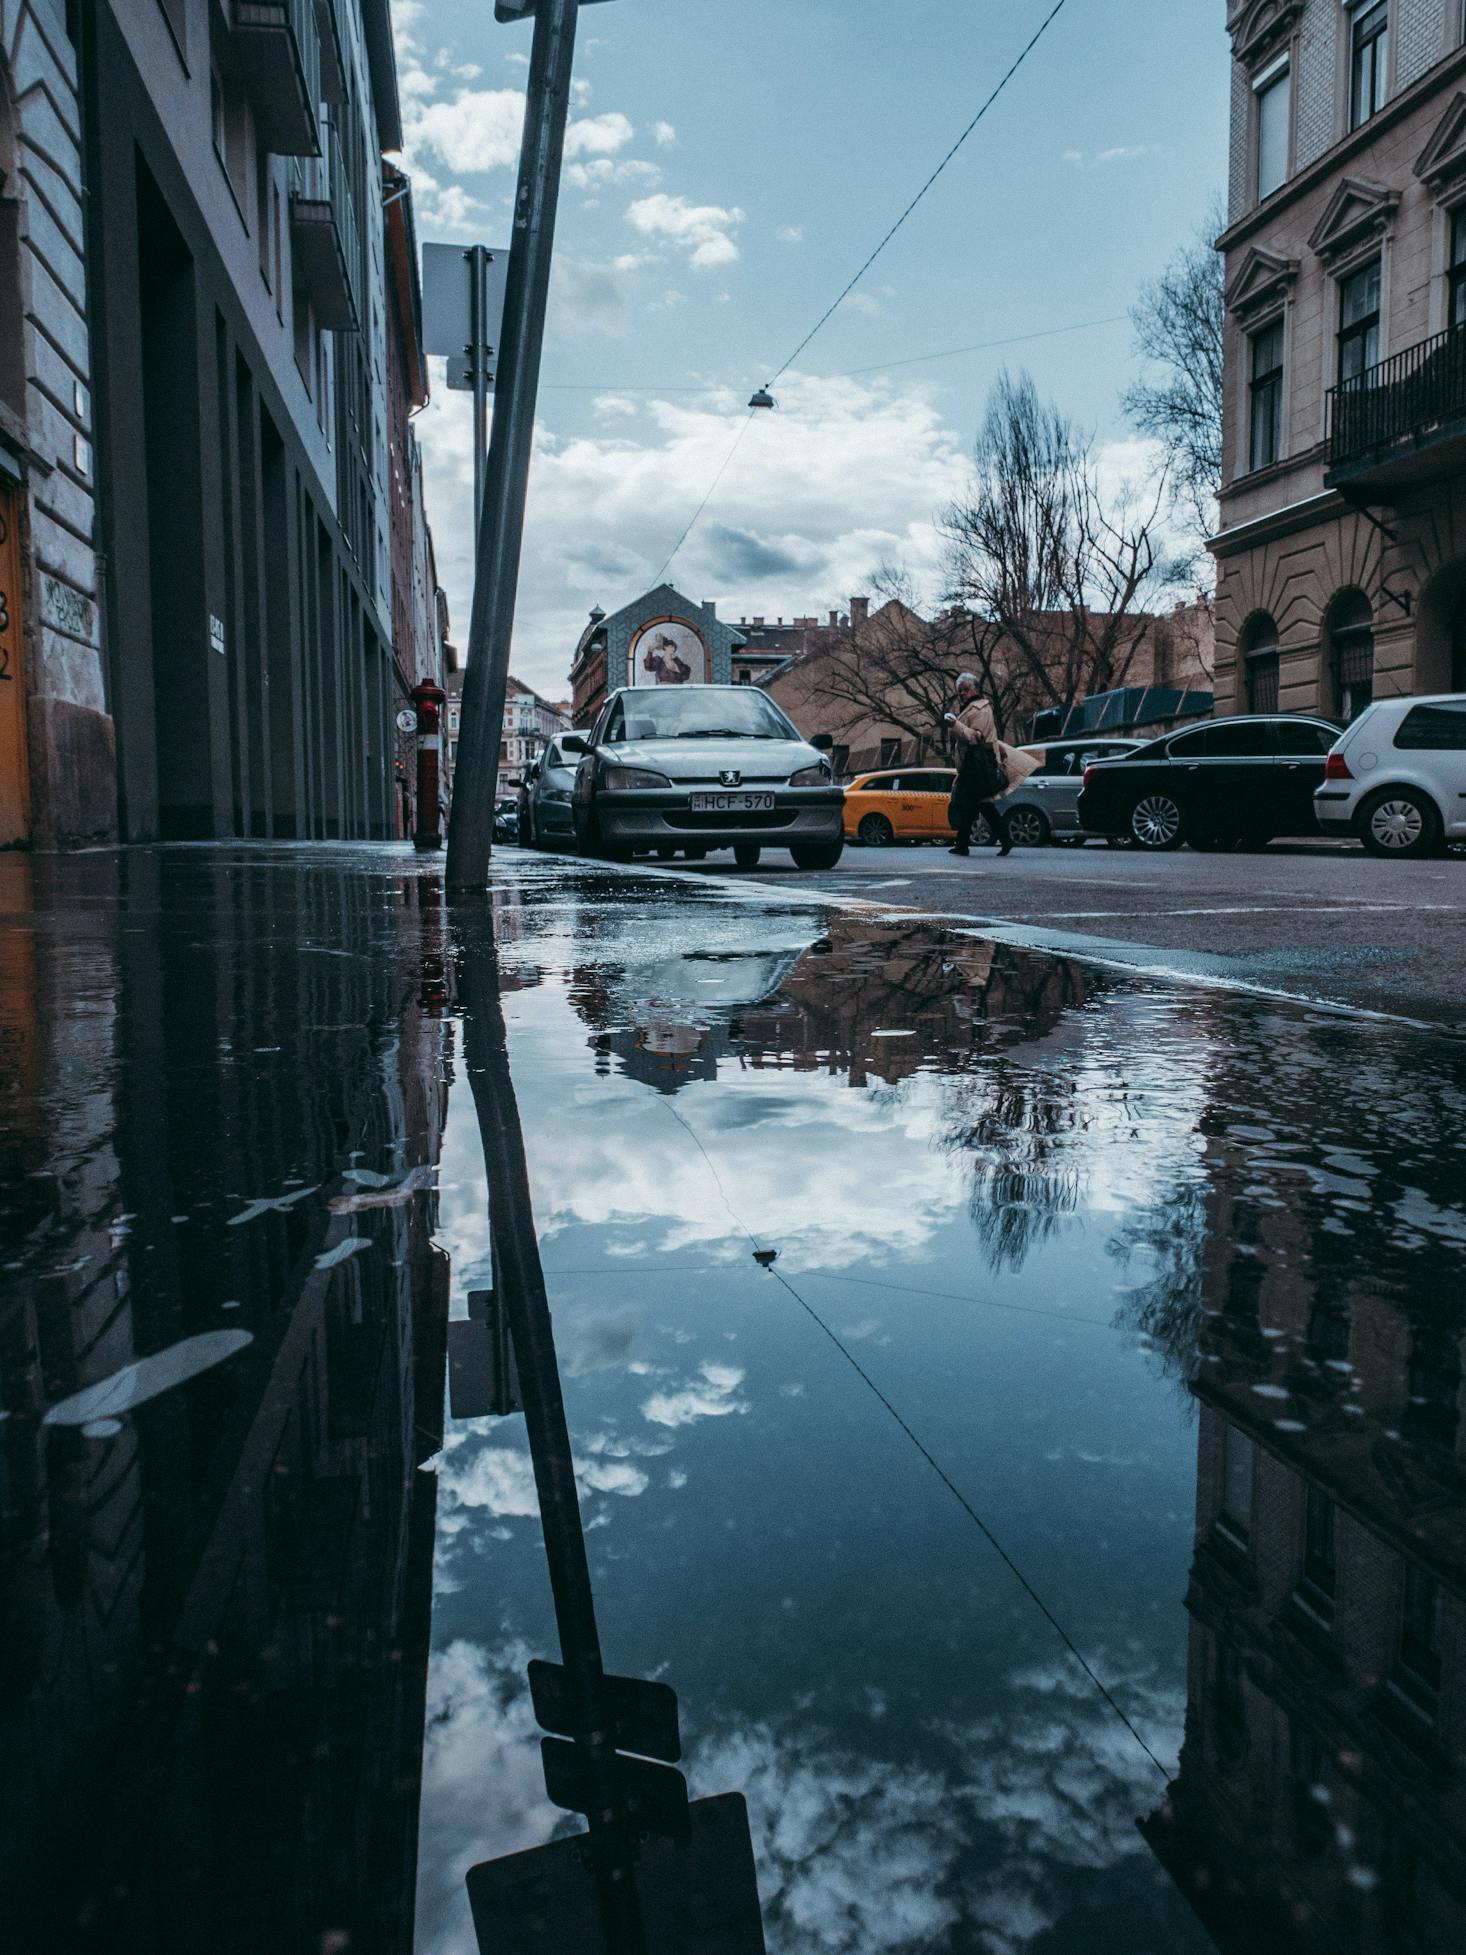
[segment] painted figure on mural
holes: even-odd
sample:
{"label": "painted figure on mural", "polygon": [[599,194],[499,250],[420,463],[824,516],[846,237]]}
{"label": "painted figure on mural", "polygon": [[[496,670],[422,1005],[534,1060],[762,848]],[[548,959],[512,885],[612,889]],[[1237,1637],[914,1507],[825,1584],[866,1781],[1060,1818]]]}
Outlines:
{"label": "painted figure on mural", "polygon": [[646,652],[643,662],[645,670],[652,675],[656,684],[684,684],[691,678],[692,667],[682,655],[675,640],[664,632],[660,632],[653,639]]}

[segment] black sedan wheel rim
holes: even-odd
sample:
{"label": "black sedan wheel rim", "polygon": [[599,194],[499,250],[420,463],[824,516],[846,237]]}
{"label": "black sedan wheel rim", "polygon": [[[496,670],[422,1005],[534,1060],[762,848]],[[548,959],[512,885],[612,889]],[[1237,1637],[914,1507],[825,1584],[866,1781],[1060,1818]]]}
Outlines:
{"label": "black sedan wheel rim", "polygon": [[1146,847],[1163,847],[1175,841],[1180,834],[1181,818],[1179,806],[1164,794],[1144,797],[1136,806],[1131,816],[1131,830],[1137,842]]}

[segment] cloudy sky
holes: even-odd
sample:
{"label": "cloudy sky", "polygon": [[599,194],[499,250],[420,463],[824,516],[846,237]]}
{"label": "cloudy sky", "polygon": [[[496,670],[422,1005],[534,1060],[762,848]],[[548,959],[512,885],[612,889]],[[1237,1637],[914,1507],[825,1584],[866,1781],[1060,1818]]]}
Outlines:
{"label": "cloudy sky", "polygon": [[[614,610],[654,580],[739,432],[749,391],[777,371],[927,176],[1048,11],[1048,0],[612,0],[584,8],[516,633],[514,669],[542,690],[563,695],[570,652],[592,604]],[[1069,0],[1028,63],[872,271],[777,385],[778,411],[754,420],[670,575],[693,599],[717,598],[723,616],[792,616],[845,604],[883,561],[905,564],[927,597],[941,590],[933,514],[960,485],[985,393],[1004,363],[1029,366],[1046,392],[1133,465],[1116,398],[1134,369],[1127,312],[1138,288],[1193,230],[1224,171],[1227,50],[1220,0]],[[489,0],[395,0],[404,117],[421,239],[506,242],[531,29],[496,25]],[[439,567],[462,643],[471,593],[469,410],[435,370],[433,401],[420,417]]]}

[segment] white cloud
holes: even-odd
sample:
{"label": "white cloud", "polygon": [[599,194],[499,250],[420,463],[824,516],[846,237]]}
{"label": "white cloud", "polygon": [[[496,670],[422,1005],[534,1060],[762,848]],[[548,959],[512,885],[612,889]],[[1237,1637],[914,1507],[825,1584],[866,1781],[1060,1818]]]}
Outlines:
{"label": "white cloud", "polygon": [[634,128],[628,118],[619,112],[610,111],[569,123],[565,138],[565,155],[574,158],[590,155],[607,155],[616,153],[634,138]]}
{"label": "white cloud", "polygon": [[[792,615],[848,601],[881,561],[905,562],[928,593],[940,589],[940,541],[932,516],[967,480],[965,440],[941,418],[927,383],[902,379],[820,379],[790,374],[775,388],[780,407],[755,421],[673,568],[674,580],[696,597],[722,597],[724,614]],[[646,589],[727,454],[742,418],[750,382],[735,390],[674,398],[646,394],[635,440],[624,425],[566,438],[543,426],[537,432],[515,639],[516,670],[557,697],[563,691],[569,657],[592,603],[612,609]],[[462,643],[471,585],[471,536],[466,514],[471,483],[470,415],[466,397],[448,394],[435,373],[431,405],[415,422],[427,455],[427,486],[439,568]],[[566,259],[556,265],[546,369],[553,376],[554,340],[567,335],[630,333],[642,304],[666,305],[666,294],[637,299],[639,271]]]}
{"label": "white cloud", "polygon": [[670,146],[675,144],[677,140],[677,133],[674,125],[666,121],[659,121],[654,124],[653,131],[654,139],[658,146]]}
{"label": "white cloud", "polygon": [[517,165],[524,112],[524,96],[516,89],[461,91],[452,100],[416,101],[405,105],[404,121],[409,153],[413,158],[422,150],[437,156],[448,170],[462,174],[476,174]]}
{"label": "white cloud", "polygon": [[776,233],[778,240],[788,244],[797,244],[803,241],[804,235],[803,227],[798,226],[782,226]]}
{"label": "white cloud", "polygon": [[744,211],[715,205],[694,205],[681,195],[658,193],[634,202],[626,212],[627,221],[644,235],[661,238],[688,251],[694,268],[704,269],[737,259],[740,254],[731,234],[744,222]]}
{"label": "white cloud", "polygon": [[705,1362],[699,1368],[700,1379],[676,1391],[655,1393],[642,1404],[642,1415],[650,1422],[674,1429],[707,1417],[719,1417],[748,1411],[747,1402],[734,1396],[746,1373],[741,1368]]}
{"label": "white cloud", "polygon": [[586,162],[573,161],[564,166],[564,181],[572,188],[597,192],[618,184],[634,183],[649,184],[660,180],[661,172],[658,166],[642,158],[617,159],[607,156],[597,156]]}

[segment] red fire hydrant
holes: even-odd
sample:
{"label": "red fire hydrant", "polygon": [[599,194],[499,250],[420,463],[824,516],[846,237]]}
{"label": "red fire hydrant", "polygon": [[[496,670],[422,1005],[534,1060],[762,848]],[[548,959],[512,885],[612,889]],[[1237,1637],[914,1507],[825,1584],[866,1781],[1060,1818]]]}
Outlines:
{"label": "red fire hydrant", "polygon": [[417,714],[417,819],[413,837],[415,848],[423,851],[440,849],[442,845],[439,797],[440,787],[441,713],[446,696],[443,690],[429,679],[415,686],[411,695]]}

